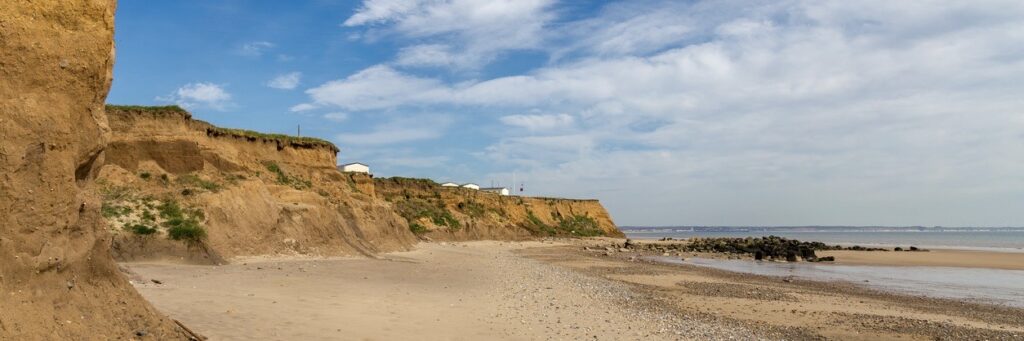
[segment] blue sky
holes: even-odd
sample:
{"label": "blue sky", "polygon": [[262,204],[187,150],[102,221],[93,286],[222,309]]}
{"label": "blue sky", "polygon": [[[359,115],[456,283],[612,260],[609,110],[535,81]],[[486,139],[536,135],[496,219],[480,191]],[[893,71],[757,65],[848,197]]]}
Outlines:
{"label": "blue sky", "polygon": [[1024,226],[1024,92],[1024,2],[993,0],[950,3],[946,1],[626,1],[588,2],[545,0],[185,1],[150,2],[120,0],[116,21],[117,58],[110,104],[181,104],[199,118],[222,126],[290,134],[301,124],[303,134],[329,139],[340,146],[339,162],[368,162],[377,175],[427,177],[440,181],[511,184],[514,175],[530,195],[600,198],[621,225],[897,225]]}

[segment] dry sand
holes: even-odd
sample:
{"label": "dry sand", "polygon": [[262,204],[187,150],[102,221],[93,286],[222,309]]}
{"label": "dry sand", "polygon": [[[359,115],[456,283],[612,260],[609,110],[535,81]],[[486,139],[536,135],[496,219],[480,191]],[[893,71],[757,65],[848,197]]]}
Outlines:
{"label": "dry sand", "polygon": [[908,297],[871,291],[851,284],[813,282],[738,274],[691,266],[666,265],[635,261],[633,253],[626,252],[605,256],[603,252],[584,251],[580,241],[564,243],[521,243],[475,242],[460,244],[420,244],[415,251],[384,255],[384,259],[252,260],[224,266],[199,266],[130,263],[137,289],[159,309],[214,340],[382,340],[405,339],[432,340],[514,340],[803,339],[1024,339],[1024,314],[1022,310],[944,300]]}
{"label": "dry sand", "polygon": [[546,245],[539,243],[474,242],[465,244],[421,244],[416,251],[388,254],[384,259],[254,260],[223,266],[197,266],[166,264],[129,264],[138,290],[161,310],[212,340],[440,340],[648,339],[677,339],[684,333],[692,339],[739,337],[750,333],[741,329],[727,330],[716,325],[684,320],[656,308],[639,304],[628,285],[583,275],[513,254],[513,249]]}

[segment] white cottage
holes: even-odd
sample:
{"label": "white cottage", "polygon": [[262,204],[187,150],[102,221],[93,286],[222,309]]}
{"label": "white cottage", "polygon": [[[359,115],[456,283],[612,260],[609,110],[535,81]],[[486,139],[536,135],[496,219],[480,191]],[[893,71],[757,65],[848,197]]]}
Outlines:
{"label": "white cottage", "polygon": [[476,190],[480,190],[480,186],[472,183],[466,183],[468,184],[464,184],[460,187]]}
{"label": "white cottage", "polygon": [[504,196],[508,196],[510,193],[509,189],[504,187],[491,187],[489,188],[481,188],[480,191],[495,193]]}
{"label": "white cottage", "polygon": [[443,187],[460,187],[460,185],[456,183],[451,182],[447,182],[440,185]]}
{"label": "white cottage", "polygon": [[360,173],[369,174],[370,172],[369,166],[361,163],[351,163],[338,166],[338,169],[343,172]]}

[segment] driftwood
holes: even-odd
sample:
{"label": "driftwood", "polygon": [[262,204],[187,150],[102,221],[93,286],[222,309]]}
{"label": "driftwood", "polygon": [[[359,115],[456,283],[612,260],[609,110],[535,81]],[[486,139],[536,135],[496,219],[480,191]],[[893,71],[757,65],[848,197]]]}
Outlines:
{"label": "driftwood", "polygon": [[193,331],[187,327],[179,321],[175,319],[172,319],[173,323],[174,322],[180,327],[188,334],[189,334],[190,338],[197,341],[202,341],[207,339],[207,338]]}

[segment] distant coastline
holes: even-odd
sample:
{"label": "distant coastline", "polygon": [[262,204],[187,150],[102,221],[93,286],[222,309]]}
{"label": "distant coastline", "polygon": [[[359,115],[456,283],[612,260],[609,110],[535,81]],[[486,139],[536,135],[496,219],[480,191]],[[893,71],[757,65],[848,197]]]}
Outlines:
{"label": "distant coastline", "polygon": [[758,237],[772,235],[805,241],[815,241],[844,246],[887,247],[903,247],[914,246],[932,249],[941,249],[1024,253],[1024,227],[930,227],[826,226],[772,227],[706,226],[643,227],[629,226],[619,227],[629,238],[642,239],[713,237]]}
{"label": "distant coastline", "polygon": [[1024,227],[951,227],[935,226],[931,227],[917,226],[690,226],[683,225],[679,226],[620,226],[620,231],[633,231],[638,233],[662,231],[691,232],[1024,232]]}

